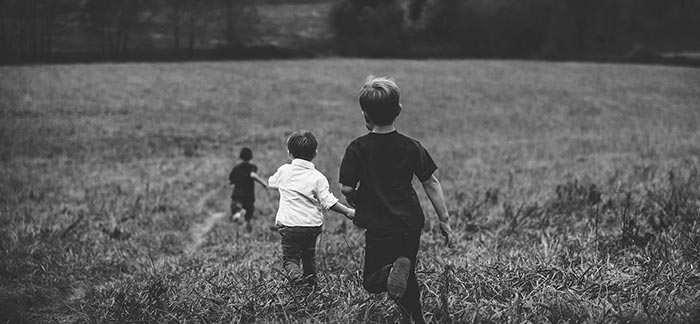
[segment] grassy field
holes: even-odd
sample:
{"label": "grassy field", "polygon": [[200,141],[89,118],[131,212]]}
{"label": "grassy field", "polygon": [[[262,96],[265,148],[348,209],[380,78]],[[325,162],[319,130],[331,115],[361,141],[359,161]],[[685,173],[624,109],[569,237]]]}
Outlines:
{"label": "grassy field", "polygon": [[362,232],[336,214],[328,213],[318,246],[319,288],[310,292],[288,287],[280,270],[279,235],[268,227],[273,224],[277,193],[258,190],[258,216],[251,236],[225,218],[230,191],[226,178],[242,146],[252,147],[261,174],[268,176],[287,160],[284,142],[290,132],[304,127],[321,139],[316,165],[335,184],[344,148],[352,139],[365,133],[356,99],[357,91],[367,74],[393,75],[401,88],[404,109],[396,124],[401,131],[422,141],[436,159],[458,244],[451,250],[442,246],[433,210],[425,204],[428,219],[419,255],[418,273],[427,319],[442,323],[700,323],[700,90],[700,70],[674,67],[510,61],[327,60],[165,64],[106,64],[55,66],[0,67],[0,323],[186,323],[348,323],[393,323],[399,319],[398,309],[383,295],[369,295],[361,287]]}

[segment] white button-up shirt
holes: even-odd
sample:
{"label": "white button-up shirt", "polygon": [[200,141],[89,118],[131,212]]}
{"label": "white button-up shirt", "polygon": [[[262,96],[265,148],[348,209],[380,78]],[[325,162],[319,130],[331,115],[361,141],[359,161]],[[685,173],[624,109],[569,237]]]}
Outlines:
{"label": "white button-up shirt", "polygon": [[329,190],[329,184],[327,178],[315,168],[312,162],[301,159],[293,159],[290,164],[284,164],[268,180],[269,187],[278,189],[280,193],[279,209],[276,215],[276,223],[286,226],[320,226],[324,223],[322,209],[329,209],[339,201]]}

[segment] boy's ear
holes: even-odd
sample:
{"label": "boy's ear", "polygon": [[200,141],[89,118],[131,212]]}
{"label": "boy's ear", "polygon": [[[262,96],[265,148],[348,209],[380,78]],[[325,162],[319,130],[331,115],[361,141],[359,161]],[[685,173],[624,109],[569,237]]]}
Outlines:
{"label": "boy's ear", "polygon": [[403,104],[399,103],[397,108],[396,115],[397,116],[401,113],[402,109],[402,105]]}
{"label": "boy's ear", "polygon": [[362,110],[362,114],[365,122],[365,126],[368,131],[372,131],[374,125],[368,115],[364,110]]}
{"label": "boy's ear", "polygon": [[370,123],[372,122],[368,114],[363,110],[361,110],[361,112],[365,121],[365,122]]}

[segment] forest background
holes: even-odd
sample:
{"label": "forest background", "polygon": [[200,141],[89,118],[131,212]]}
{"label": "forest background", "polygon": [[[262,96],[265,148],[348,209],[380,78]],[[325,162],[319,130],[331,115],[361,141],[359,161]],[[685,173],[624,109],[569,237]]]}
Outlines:
{"label": "forest background", "polygon": [[345,56],[363,57],[442,58],[513,58],[571,60],[655,62],[696,64],[700,51],[700,21],[694,15],[700,11],[700,0],[665,1],[659,0],[533,0],[523,1],[499,0],[158,0],[0,0],[0,63],[99,61],[192,60]]}

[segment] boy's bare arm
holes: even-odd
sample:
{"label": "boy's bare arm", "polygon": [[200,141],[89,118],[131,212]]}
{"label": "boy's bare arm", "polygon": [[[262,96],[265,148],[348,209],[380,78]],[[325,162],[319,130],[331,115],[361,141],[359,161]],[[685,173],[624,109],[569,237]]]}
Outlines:
{"label": "boy's bare arm", "polygon": [[437,214],[439,219],[440,227],[442,234],[445,238],[447,246],[451,246],[452,242],[452,236],[451,229],[448,222],[449,217],[442,188],[438,180],[435,175],[431,175],[431,177],[425,181],[422,182],[423,187]]}
{"label": "boy's bare arm", "polygon": [[339,202],[338,202],[329,208],[334,211],[344,215],[345,216],[349,219],[354,219],[355,211],[355,210],[346,206]]}
{"label": "boy's bare arm", "polygon": [[260,178],[258,174],[254,172],[251,172],[250,176],[257,182],[261,184],[265,189],[268,189],[268,185],[265,181],[264,179]]}
{"label": "boy's bare arm", "polygon": [[355,195],[355,188],[346,185],[342,185],[341,188],[341,192],[346,198],[346,200],[350,206],[355,207],[356,207],[355,200],[354,201]]}

